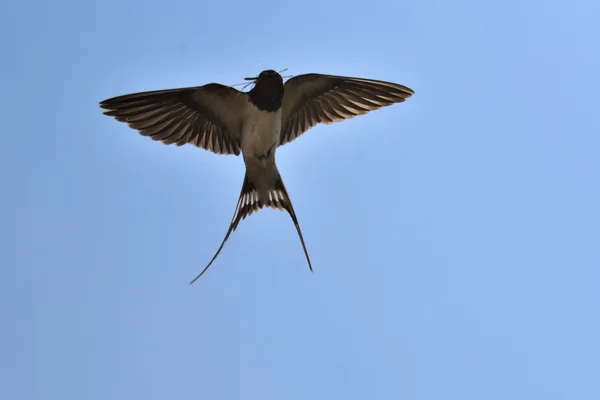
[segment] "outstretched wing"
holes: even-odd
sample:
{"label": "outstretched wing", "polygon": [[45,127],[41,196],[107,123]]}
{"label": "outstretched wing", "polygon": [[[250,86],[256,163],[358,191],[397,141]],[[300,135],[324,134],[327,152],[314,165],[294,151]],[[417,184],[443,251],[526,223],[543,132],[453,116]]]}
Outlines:
{"label": "outstretched wing", "polygon": [[179,146],[189,143],[217,154],[240,154],[242,117],[244,108],[248,105],[247,95],[233,88],[213,83],[204,86],[145,92],[120,96],[102,101],[99,105],[106,110],[105,114],[111,116],[137,130],[143,135],[166,144],[175,144]]}
{"label": "outstretched wing", "polygon": [[413,90],[398,84],[387,82],[367,79],[317,74],[312,73],[297,76],[285,82],[285,92],[283,101],[282,122],[279,145],[285,144],[292,141],[318,123],[328,124],[355,117],[394,103],[402,102],[414,94]]}

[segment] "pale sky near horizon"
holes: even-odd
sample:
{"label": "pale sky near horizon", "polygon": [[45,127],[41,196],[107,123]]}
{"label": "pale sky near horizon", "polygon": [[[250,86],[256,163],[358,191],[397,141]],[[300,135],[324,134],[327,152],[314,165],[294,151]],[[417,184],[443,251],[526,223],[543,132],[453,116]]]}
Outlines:
{"label": "pale sky near horizon", "polygon": [[[75,2],[10,1],[0,14],[0,111],[2,119],[0,154],[0,239],[0,399],[473,399],[600,399],[600,294],[600,123],[597,116],[600,62],[598,48],[600,3],[591,1],[558,2],[394,1],[351,2],[137,1]],[[310,274],[291,218],[278,210],[263,210],[241,222],[210,270],[191,287],[187,283],[205,266],[219,246],[233,214],[244,174],[242,157],[218,156],[192,146],[165,146],[102,114],[99,101],[125,93],[216,83],[234,84],[265,69],[286,69],[289,74],[316,72],[387,80],[406,85],[417,93],[408,101],[341,123],[316,127],[277,151],[277,163],[293,202],[315,270]]]}

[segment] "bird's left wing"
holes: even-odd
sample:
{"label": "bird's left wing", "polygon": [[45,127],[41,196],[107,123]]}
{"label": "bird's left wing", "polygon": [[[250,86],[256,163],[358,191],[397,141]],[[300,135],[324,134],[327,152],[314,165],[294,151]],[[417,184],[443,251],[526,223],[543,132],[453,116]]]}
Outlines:
{"label": "bird's left wing", "polygon": [[241,127],[244,107],[248,104],[247,95],[233,88],[215,83],[202,86],[176,89],[152,91],[125,95],[105,100],[100,103],[101,107],[107,110],[105,114],[111,116],[137,130],[143,135],[166,144],[175,144],[179,146],[189,143],[217,154],[240,154],[241,138]]}
{"label": "bird's left wing", "polygon": [[290,142],[317,124],[322,123],[328,124],[351,118],[398,102],[402,102],[414,94],[414,91],[402,85],[388,82],[367,79],[317,74],[312,73],[297,76],[285,82],[285,92],[283,101],[282,124],[279,145]]}

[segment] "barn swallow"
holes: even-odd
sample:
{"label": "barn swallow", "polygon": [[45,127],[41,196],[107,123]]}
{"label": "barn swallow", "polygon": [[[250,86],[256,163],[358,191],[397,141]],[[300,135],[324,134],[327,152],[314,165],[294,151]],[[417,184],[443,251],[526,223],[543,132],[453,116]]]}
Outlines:
{"label": "barn swallow", "polygon": [[189,283],[193,283],[207,270],[217,257],[231,234],[237,227],[241,220],[265,207],[269,207],[287,211],[293,220],[311,272],[312,266],[297,217],[275,161],[275,154],[278,147],[290,142],[319,123],[329,124],[358,116],[380,108],[404,101],[413,95],[415,91],[396,83],[367,79],[311,73],[295,76],[284,83],[281,74],[273,70],[265,70],[256,77],[246,78],[254,86],[247,92],[240,91],[230,86],[214,83],[193,87],[145,92],[125,95],[105,100],[100,103],[106,114],[126,123],[141,134],[154,140],[177,145],[191,144],[217,154],[243,155],[246,170],[241,190],[233,218],[223,241],[213,258],[199,275]]}

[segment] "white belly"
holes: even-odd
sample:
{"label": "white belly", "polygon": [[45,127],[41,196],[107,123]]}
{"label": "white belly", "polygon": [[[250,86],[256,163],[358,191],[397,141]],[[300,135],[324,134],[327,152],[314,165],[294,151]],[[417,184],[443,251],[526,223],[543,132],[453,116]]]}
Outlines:
{"label": "white belly", "polygon": [[[252,105],[248,109],[245,123],[242,128],[242,141],[241,146],[245,157],[264,156],[273,146],[279,139],[281,124],[281,109],[276,112],[266,112],[260,111]],[[273,153],[276,151],[274,147]]]}

